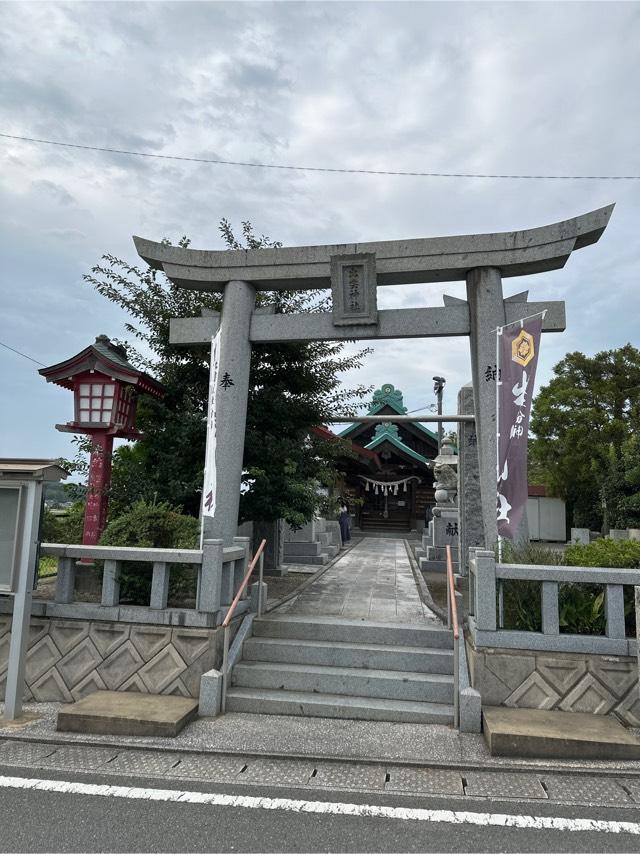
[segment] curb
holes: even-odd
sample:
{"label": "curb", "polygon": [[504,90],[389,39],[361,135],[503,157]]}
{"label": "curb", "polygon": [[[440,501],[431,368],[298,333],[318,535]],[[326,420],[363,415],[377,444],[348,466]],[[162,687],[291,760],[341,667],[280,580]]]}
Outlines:
{"label": "curb", "polygon": [[570,765],[527,764],[526,760],[506,764],[502,761],[490,758],[481,761],[475,760],[468,761],[456,760],[449,761],[439,760],[432,761],[382,757],[366,757],[338,756],[334,754],[244,750],[224,749],[196,749],[192,747],[147,745],[143,744],[122,744],[115,740],[86,741],[75,739],[66,739],[9,735],[1,734],[0,740],[28,743],[49,744],[59,747],[67,746],[93,748],[102,747],[124,751],[141,750],[158,753],[173,753],[206,757],[229,757],[240,756],[255,759],[282,759],[300,761],[374,766],[387,765],[395,767],[446,770],[516,773],[560,774],[574,776],[597,775],[605,777],[640,777],[640,769],[606,768],[591,765],[581,769]]}

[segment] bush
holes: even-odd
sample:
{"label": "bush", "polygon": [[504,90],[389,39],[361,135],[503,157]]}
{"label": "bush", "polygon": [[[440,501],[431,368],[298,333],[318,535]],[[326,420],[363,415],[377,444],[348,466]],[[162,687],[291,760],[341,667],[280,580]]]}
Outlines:
{"label": "bush", "polygon": [[[563,552],[532,544],[503,544],[503,562],[520,564],[617,568],[640,568],[640,542],[599,539],[588,545],[571,545]],[[559,620],[561,633],[602,635],[605,631],[605,595],[602,585],[568,583],[559,585]],[[540,582],[506,581],[503,585],[504,616],[505,628],[527,631],[541,631],[540,596]],[[624,587],[626,632],[628,636],[635,636],[635,625],[632,589]]]}
{"label": "bush", "polygon": [[567,547],[566,552],[566,564],[572,566],[620,568],[640,568],[640,541],[598,539],[587,545],[574,544]]}
{"label": "bush", "polygon": [[550,549],[534,543],[517,543],[503,542],[503,563],[538,565],[548,565],[559,566],[566,564],[564,553],[558,549]]}
{"label": "bush", "polygon": [[73,504],[64,515],[53,514],[49,509],[45,508],[42,521],[41,538],[43,542],[70,544],[82,544],[85,506],[83,501],[78,501]]}
{"label": "bush", "polygon": [[[100,540],[101,545],[123,546],[145,548],[170,548],[197,549],[199,542],[199,524],[196,518],[183,515],[166,502],[156,503],[138,501],[128,511],[108,524]],[[149,563],[131,562],[122,567],[120,576],[121,599],[146,606],[150,598],[152,567]],[[173,599],[194,595],[195,577],[192,567],[180,568],[173,566],[170,577],[169,596]]]}

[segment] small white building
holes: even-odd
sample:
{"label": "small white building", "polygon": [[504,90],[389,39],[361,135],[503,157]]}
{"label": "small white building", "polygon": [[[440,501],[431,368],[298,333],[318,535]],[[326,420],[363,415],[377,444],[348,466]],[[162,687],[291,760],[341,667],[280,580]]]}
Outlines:
{"label": "small white building", "polygon": [[530,541],[566,542],[567,538],[566,529],[566,515],[565,500],[558,498],[546,496],[546,486],[529,485],[528,490],[527,515]]}

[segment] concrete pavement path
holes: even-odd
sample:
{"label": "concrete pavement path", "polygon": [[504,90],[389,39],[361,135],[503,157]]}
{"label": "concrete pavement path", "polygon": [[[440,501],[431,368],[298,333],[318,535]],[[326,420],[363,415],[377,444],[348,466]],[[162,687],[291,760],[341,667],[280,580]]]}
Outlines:
{"label": "concrete pavement path", "polygon": [[421,600],[403,540],[399,538],[365,538],[341,558],[325,573],[297,597],[271,612],[274,616],[280,613],[301,615],[332,616],[356,619],[410,623],[430,622],[440,624],[439,619]]}

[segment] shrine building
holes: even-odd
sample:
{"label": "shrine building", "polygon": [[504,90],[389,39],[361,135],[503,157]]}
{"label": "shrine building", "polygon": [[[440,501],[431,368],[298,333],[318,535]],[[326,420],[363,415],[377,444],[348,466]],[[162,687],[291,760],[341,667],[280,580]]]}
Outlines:
{"label": "shrine building", "polygon": [[[338,434],[340,438],[350,440],[355,456],[348,464],[340,467],[343,471],[342,494],[347,501],[357,527],[365,531],[408,532],[412,530],[421,531],[424,526],[427,508],[435,504],[433,481],[433,459],[438,455],[438,438],[436,433],[419,423],[385,423],[355,422]],[[403,403],[403,392],[390,384],[385,384],[375,392],[367,415],[406,415],[407,410]]]}

